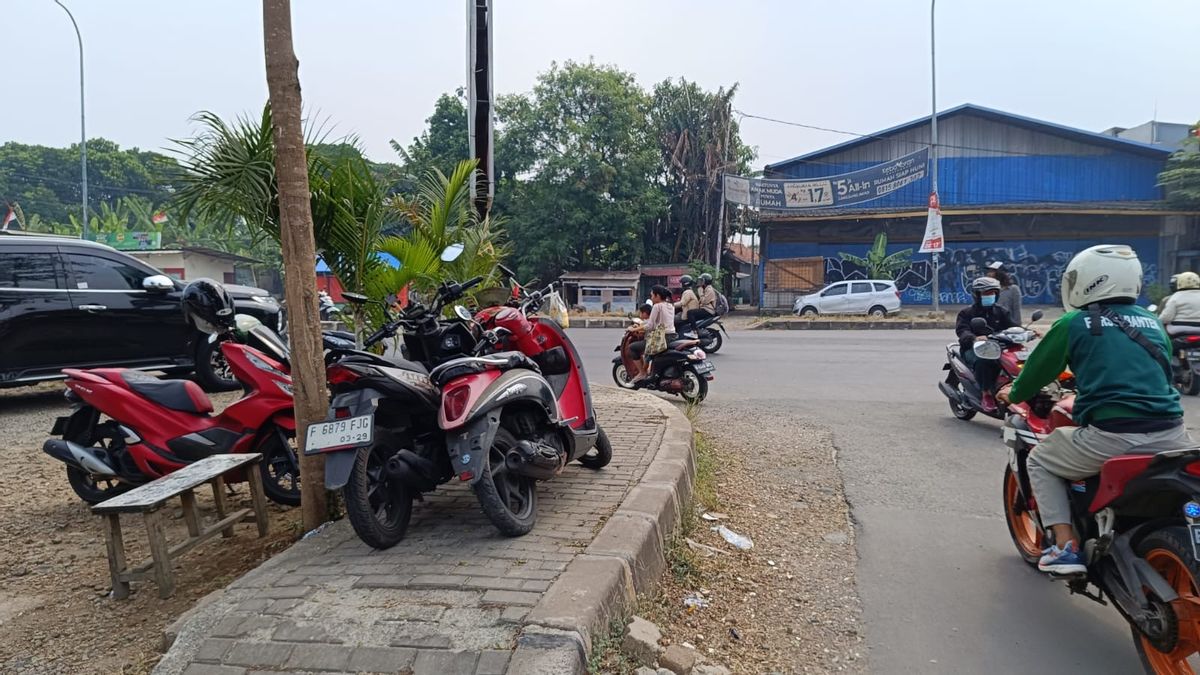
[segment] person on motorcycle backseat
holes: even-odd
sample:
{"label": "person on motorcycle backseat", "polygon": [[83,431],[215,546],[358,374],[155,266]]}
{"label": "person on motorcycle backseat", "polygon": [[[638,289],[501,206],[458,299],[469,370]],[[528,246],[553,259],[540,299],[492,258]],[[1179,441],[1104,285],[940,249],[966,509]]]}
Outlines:
{"label": "person on motorcycle backseat", "polygon": [[680,278],[680,282],[683,289],[679,300],[674,303],[675,310],[678,314],[677,319],[681,326],[687,322],[689,313],[693,310],[699,308],[700,304],[699,296],[693,288],[694,284],[693,276],[683,274]]}
{"label": "person on motorcycle backseat", "polygon": [[1189,271],[1175,276],[1176,289],[1164,302],[1160,312],[1160,318],[1170,336],[1200,333],[1200,275]]}
{"label": "person on motorcycle backseat", "polygon": [[1183,410],[1170,373],[1170,343],[1157,317],[1134,304],[1141,290],[1143,270],[1135,252],[1126,245],[1100,245],[1085,250],[1074,257],[1062,276],[1062,298],[1068,313],[1055,322],[1030,355],[1019,377],[997,397],[1015,403],[1028,401],[1069,367],[1075,378],[1077,393],[1072,414],[1077,427],[1059,427],[1039,443],[1029,456],[1027,467],[1042,524],[1053,532],[1054,543],[1039,560],[1039,570],[1060,574],[1086,573],[1086,561],[1072,524],[1067,482],[1097,475],[1105,461],[1141,446],[1189,440],[1182,418]]}
{"label": "person on motorcycle backseat", "polygon": [[[956,333],[959,339],[960,355],[966,365],[971,368],[982,391],[982,404],[987,413],[996,410],[994,391],[1000,368],[999,360],[979,359],[973,349],[975,342],[985,340],[989,335],[1018,325],[1003,307],[996,304],[1002,287],[996,279],[984,276],[976,279],[970,285],[975,300],[972,305],[960,311],[956,321]],[[974,318],[984,318],[989,329],[984,333],[976,333],[971,324]]]}

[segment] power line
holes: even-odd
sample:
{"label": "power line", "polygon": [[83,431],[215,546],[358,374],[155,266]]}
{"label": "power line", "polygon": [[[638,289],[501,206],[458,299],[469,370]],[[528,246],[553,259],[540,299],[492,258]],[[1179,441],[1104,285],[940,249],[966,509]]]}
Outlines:
{"label": "power line", "polygon": [[[13,177],[30,181],[38,181],[55,183],[64,185],[77,186],[79,185],[78,181],[67,180],[44,176],[24,174],[13,172],[5,172],[0,175]],[[119,192],[134,193],[152,195],[158,195],[169,191],[165,189],[154,190],[150,189],[135,188],[101,185],[92,183],[91,187],[103,190]]]}

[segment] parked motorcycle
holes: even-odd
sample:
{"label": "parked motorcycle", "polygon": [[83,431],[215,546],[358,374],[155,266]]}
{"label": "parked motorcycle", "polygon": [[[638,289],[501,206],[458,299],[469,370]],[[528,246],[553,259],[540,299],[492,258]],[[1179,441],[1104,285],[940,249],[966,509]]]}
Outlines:
{"label": "parked motorcycle", "polygon": [[[960,344],[956,341],[946,347],[948,361],[942,366],[947,373],[946,379],[938,384],[938,389],[948,398],[952,414],[960,420],[969,421],[981,412],[990,417],[1003,420],[1008,415],[1007,406],[998,402],[995,408],[988,411],[982,404],[983,392],[974,375],[972,368],[966,364],[960,351]],[[1001,365],[996,384],[998,389],[1015,380],[1029,354],[1028,343],[1036,338],[1038,334],[1026,327],[1015,327],[989,335],[986,340],[975,342],[973,349],[979,359],[998,360]],[[988,328],[985,320],[977,317],[972,326],[978,335],[986,332]],[[1031,322],[1036,322],[1042,318],[1044,312],[1037,310],[1031,317]]]}
{"label": "parked motorcycle", "polygon": [[[683,339],[672,342],[665,351],[652,357],[653,373],[640,383],[635,384],[630,374],[635,371],[635,361],[629,345],[643,337],[638,331],[627,330],[615,350],[618,354],[613,360],[612,378],[619,387],[627,389],[639,388],[679,395],[690,404],[698,404],[706,398],[710,381],[714,380],[715,366],[707,360],[705,351],[697,346],[700,341],[693,339]],[[641,319],[634,319],[634,326],[641,324]]]}
{"label": "parked motorcycle", "polygon": [[553,291],[552,285],[540,291],[521,290],[519,307],[487,307],[476,314],[473,321],[485,330],[475,356],[453,359],[435,368],[429,376],[442,393],[438,424],[445,431],[449,460],[460,480],[471,485],[485,514],[504,535],[517,537],[531,531],[537,517],[537,481],[555,478],[571,461],[577,460],[587,468],[600,469],[611,461],[612,447],[597,420],[582,360],[572,342],[555,321],[535,315]]}
{"label": "parked motorcycle", "polygon": [[[708,354],[715,354],[722,348],[724,337],[728,335],[718,315],[696,320],[692,325],[692,330],[680,332],[683,337],[695,337],[699,342],[700,347]],[[679,327],[688,323],[677,316],[676,322]]]}
{"label": "parked motorcycle", "polygon": [[[66,464],[67,478],[74,491],[88,504],[98,503],[213,454],[259,452],[264,458],[259,467],[266,495],[282,505],[300,504],[299,467],[293,444],[295,429],[291,380],[283,364],[260,351],[234,341],[222,341],[219,345],[235,376],[244,386],[247,394],[214,417],[212,403],[196,383],[182,380],[162,380],[136,370],[114,368],[66,369],[66,397],[72,404],[72,415],[57,418],[51,433],[62,438],[48,439],[42,451]],[[252,476],[241,475],[240,480],[257,480]]]}
{"label": "parked motorcycle", "polygon": [[[196,364],[198,379],[212,391],[232,391],[242,387],[225,357],[220,345],[224,341],[233,340],[250,346],[270,355],[290,368],[290,349],[284,337],[267,327],[255,317],[239,313],[235,318],[235,329],[227,333],[207,336],[207,344],[198,352],[200,360]],[[353,348],[355,344],[355,335],[348,331],[326,330],[322,332],[323,346],[326,356],[334,350]]]}
{"label": "parked motorcycle", "polygon": [[[1200,650],[1196,619],[1200,596],[1200,447],[1186,443],[1139,448],[1106,461],[1098,475],[1071,484],[1069,493],[1074,527],[1080,536],[1088,564],[1086,574],[1064,577],[1070,591],[1106,605],[1110,601],[1130,625],[1136,649],[1146,673],[1193,673],[1187,661]],[[1027,472],[1027,458],[1038,442],[1054,429],[1072,425],[1073,394],[1070,380],[1065,376],[1027,403],[1012,405],[1002,433],[1010,451],[1004,477],[1004,510],[1011,537],[1023,561],[1035,567],[1043,550],[1052,543],[1041,522]],[[1089,584],[1097,587],[1097,592],[1088,591]]]}

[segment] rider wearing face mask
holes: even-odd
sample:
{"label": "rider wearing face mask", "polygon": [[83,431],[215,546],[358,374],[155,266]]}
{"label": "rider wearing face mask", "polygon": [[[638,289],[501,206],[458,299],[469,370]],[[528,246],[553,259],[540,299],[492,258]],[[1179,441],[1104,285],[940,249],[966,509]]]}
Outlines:
{"label": "rider wearing face mask", "polygon": [[[998,280],[988,277],[979,277],[970,284],[975,303],[959,312],[956,322],[956,332],[959,338],[960,352],[965,363],[970,366],[983,393],[982,402],[984,409],[990,412],[995,410],[994,392],[1000,365],[997,360],[979,359],[975,354],[973,348],[975,342],[983,340],[992,333],[999,332],[1017,325],[1005,309],[996,304],[1002,287]],[[982,334],[976,333],[971,324],[974,318],[983,318],[987,324],[988,330]]]}

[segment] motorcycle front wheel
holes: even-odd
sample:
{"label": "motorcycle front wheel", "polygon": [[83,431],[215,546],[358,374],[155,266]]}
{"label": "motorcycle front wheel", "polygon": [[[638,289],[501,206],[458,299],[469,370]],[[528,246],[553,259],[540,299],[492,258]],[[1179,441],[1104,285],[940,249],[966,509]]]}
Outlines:
{"label": "motorcycle front wheel", "polygon": [[220,340],[209,341],[206,335],[201,334],[197,339],[199,343],[197,347],[195,359],[195,372],[197,381],[206,392],[217,392],[232,391],[238,389],[241,385],[235,377],[220,347]]}
{"label": "motorcycle front wheel", "polygon": [[613,367],[612,373],[614,381],[619,388],[626,389],[634,389],[633,383],[627,368],[623,363],[616,363]]}
{"label": "motorcycle front wheel", "polygon": [[413,500],[412,490],[398,481],[389,480],[384,468],[388,457],[383,447],[375,445],[359,449],[349,479],[343,491],[347,515],[355,532],[363,542],[377,549],[388,549],[404,539],[411,517]]}
{"label": "motorcycle front wheel", "polygon": [[1021,508],[1018,503],[1021,499],[1018,476],[1012,470],[1010,466],[1005,468],[1003,489],[1005,518],[1011,538],[1023,560],[1030,565],[1036,566],[1042,552],[1043,533],[1035,514],[1027,509]]}
{"label": "motorcycle front wheel", "polygon": [[272,426],[268,431],[256,451],[264,455],[259,465],[264,491],[267,497],[278,504],[289,506],[299,506],[301,499],[300,476],[298,458],[298,450],[295,444],[295,431]]}
{"label": "motorcycle front wheel", "polygon": [[1137,553],[1161,575],[1180,597],[1166,604],[1149,592],[1151,620],[1156,629],[1150,635],[1144,634],[1135,626],[1131,628],[1137,652],[1146,673],[1161,675],[1194,672],[1193,667],[1200,649],[1200,630],[1190,618],[1194,613],[1193,608],[1200,604],[1200,588],[1197,581],[1200,576],[1200,567],[1193,555],[1187,530],[1179,525],[1152,532],[1137,545]]}

